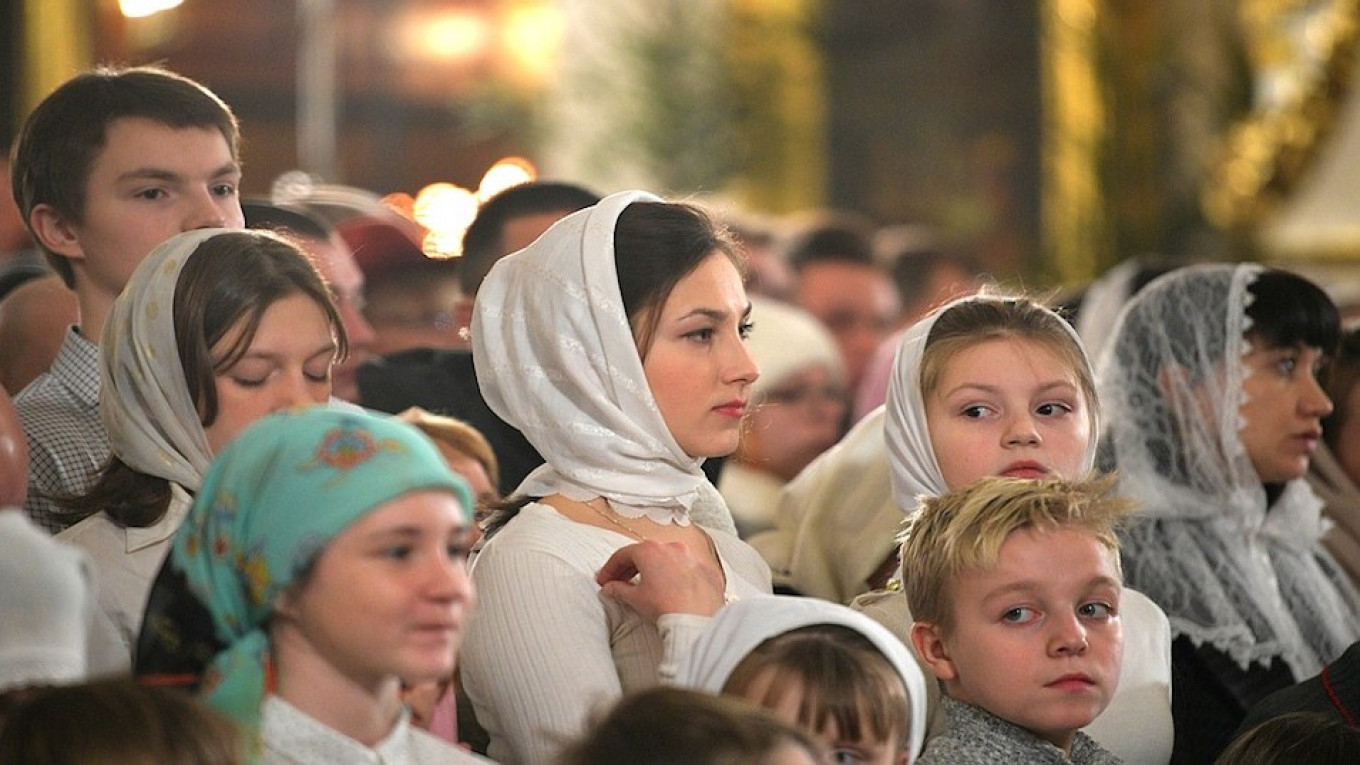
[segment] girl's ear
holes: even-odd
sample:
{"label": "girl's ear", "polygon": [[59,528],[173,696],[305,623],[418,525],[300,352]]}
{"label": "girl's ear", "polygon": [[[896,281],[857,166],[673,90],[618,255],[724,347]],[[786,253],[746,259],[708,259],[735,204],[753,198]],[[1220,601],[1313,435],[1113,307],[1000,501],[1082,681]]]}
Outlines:
{"label": "girl's ear", "polygon": [[917,620],[912,627],[910,635],[912,644],[917,654],[939,680],[950,681],[956,678],[957,674],[944,639],[942,630],[938,625]]}

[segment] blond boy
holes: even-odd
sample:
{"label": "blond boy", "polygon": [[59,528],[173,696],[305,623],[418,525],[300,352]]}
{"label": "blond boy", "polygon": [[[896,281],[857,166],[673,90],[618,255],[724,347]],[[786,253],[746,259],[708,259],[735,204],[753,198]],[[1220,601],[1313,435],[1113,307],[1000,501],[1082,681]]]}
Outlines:
{"label": "blond boy", "polygon": [[905,531],[902,558],[906,595],[915,620],[911,633],[914,648],[943,685],[946,731],[929,743],[919,763],[1115,763],[1119,760],[1081,732],[1110,702],[1120,673],[1123,641],[1119,612],[1122,583],[1115,524],[1127,511],[1127,502],[1109,496],[1110,481],[1088,482],[985,478],[951,494],[924,500]]}

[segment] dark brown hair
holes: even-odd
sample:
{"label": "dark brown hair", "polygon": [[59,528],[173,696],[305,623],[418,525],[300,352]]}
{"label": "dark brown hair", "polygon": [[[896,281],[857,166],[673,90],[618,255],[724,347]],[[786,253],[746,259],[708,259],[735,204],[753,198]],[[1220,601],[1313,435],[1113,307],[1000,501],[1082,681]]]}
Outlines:
{"label": "dark brown hair", "polygon": [[127,677],[84,684],[38,690],[9,712],[0,733],[0,765],[142,765],[147,762],[168,765],[245,765],[245,740],[232,722],[181,690],[141,685]]}
{"label": "dark brown hair", "polygon": [[803,732],[780,721],[764,710],[740,700],[663,685],[621,698],[605,717],[597,722],[562,754],[558,765],[598,765],[602,763],[628,763],[632,765],[766,765],[774,754],[789,746],[804,749],[815,762],[820,760],[820,746]]}
{"label": "dark brown hair", "polygon": [[634,202],[621,211],[615,226],[614,254],[620,294],[640,354],[644,359],[652,341],[662,308],[676,285],[716,251],[726,255],[744,276],[744,260],[737,245],[724,228],[700,208],[686,203]]}

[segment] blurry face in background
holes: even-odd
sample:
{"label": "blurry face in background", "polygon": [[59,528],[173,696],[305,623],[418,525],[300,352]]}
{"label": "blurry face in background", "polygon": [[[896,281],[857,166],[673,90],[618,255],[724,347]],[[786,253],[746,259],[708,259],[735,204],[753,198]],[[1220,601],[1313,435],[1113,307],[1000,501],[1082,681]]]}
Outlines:
{"label": "blurry face in background", "polygon": [[534,241],[556,222],[572,212],[570,209],[552,211],[522,215],[509,219],[505,224],[502,231],[502,247],[505,254],[510,254],[526,247]]}
{"label": "blurry face in background", "polygon": [[333,292],[335,303],[346,331],[349,352],[347,358],[335,365],[333,372],[333,390],[335,396],[346,401],[358,402],[359,394],[356,376],[358,367],[373,356],[374,330],[363,315],[365,285],[363,276],[348,246],[337,234],[327,240],[305,237],[297,239]]}
{"label": "blurry face in background", "polygon": [[1360,486],[1360,383],[1352,387],[1347,395],[1345,410],[1345,415],[1337,425],[1339,431],[1334,455],[1343,469],[1353,482]]}
{"label": "blurry face in background", "polygon": [[880,269],[860,263],[842,262],[815,262],[802,267],[794,294],[797,304],[816,316],[833,334],[845,362],[849,388],[854,391],[879,345],[896,325],[900,304],[896,289],[888,275]]}
{"label": "blurry face in background", "polygon": [[[210,450],[215,454],[242,430],[267,414],[300,405],[326,403],[331,393],[331,372],[337,345],[325,312],[307,295],[296,293],[279,300],[265,310],[248,349],[232,366],[216,374],[215,381],[218,405],[217,417],[205,429]],[[234,346],[243,328],[239,325],[225,335],[213,349],[214,359],[219,358]]]}
{"label": "blurry face in background", "polygon": [[450,268],[446,274],[433,274],[423,268],[407,274],[386,276],[380,275],[369,285],[365,313],[376,335],[371,349],[379,356],[415,348],[432,348],[453,349],[466,347],[466,342],[460,338],[457,311],[461,293],[455,274]]}
{"label": "blurry face in background", "polygon": [[811,364],[773,384],[749,414],[736,457],[745,465],[770,473],[783,481],[789,481],[820,454],[834,445],[841,435],[841,428],[847,409],[848,396],[844,388],[823,365]]}

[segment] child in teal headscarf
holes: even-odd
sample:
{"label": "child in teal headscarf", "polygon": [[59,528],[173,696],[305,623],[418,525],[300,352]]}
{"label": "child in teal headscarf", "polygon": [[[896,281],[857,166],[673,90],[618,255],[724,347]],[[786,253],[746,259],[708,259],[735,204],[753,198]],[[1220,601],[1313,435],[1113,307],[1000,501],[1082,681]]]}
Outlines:
{"label": "child in teal headscarf", "polygon": [[482,760],[412,727],[400,699],[401,682],[424,682],[449,675],[473,595],[464,560],[473,504],[467,484],[451,472],[432,443],[414,427],[384,417],[317,407],[272,415],[251,426],[218,455],[173,545],[172,560],[184,573],[188,588],[208,607],[218,640],[227,646],[213,661],[203,687],[209,703],[259,734],[263,762],[369,762],[376,752],[384,763],[473,762]]}

